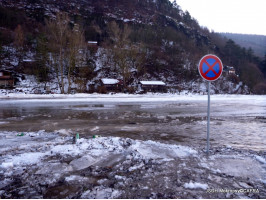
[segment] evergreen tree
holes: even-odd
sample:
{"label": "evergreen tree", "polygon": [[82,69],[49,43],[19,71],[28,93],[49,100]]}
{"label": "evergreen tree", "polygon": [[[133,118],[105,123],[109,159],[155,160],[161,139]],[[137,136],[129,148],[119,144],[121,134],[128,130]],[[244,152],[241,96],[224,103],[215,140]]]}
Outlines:
{"label": "evergreen tree", "polygon": [[266,53],[264,57],[265,58],[261,61],[260,65],[260,69],[264,75],[265,79],[266,77]]}
{"label": "evergreen tree", "polygon": [[4,60],[3,54],[4,54],[2,46],[2,42],[0,40],[0,68],[1,70],[3,68],[2,63],[3,58]]}
{"label": "evergreen tree", "polygon": [[40,34],[37,39],[36,56],[35,54],[36,66],[35,72],[36,76],[40,82],[44,82],[45,84],[45,88],[46,90],[46,85],[47,83],[50,79],[49,75],[50,71],[49,66],[49,58],[48,45],[47,36],[44,34]]}
{"label": "evergreen tree", "polygon": [[14,43],[16,50],[16,54],[18,58],[18,66],[21,66],[22,62],[25,52],[24,49],[25,51],[25,45],[24,47],[25,43],[24,32],[21,26],[22,25],[18,25],[16,29],[15,30],[15,34]]}

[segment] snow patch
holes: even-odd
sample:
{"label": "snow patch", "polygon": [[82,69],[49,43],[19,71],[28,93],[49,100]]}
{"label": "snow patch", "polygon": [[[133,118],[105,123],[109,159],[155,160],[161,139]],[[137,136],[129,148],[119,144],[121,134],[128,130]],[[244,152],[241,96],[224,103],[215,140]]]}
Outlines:
{"label": "snow patch", "polygon": [[263,164],[266,164],[266,161],[263,157],[259,156],[255,156],[256,160],[257,160]]}
{"label": "snow patch", "polygon": [[[41,95],[33,94],[23,94],[11,93],[7,95],[3,94],[0,94],[1,104],[12,103],[19,103],[50,102],[121,102],[163,102],[168,101],[166,102],[177,101],[193,101],[195,102],[202,101],[206,102],[208,96],[204,95],[185,93],[181,92],[180,94],[172,94],[168,93],[164,94],[156,94],[148,93],[143,95],[135,94],[124,94],[120,93],[111,95],[112,94],[83,94],[81,93],[72,95],[60,94],[45,94]],[[266,105],[265,95],[258,96],[256,95],[212,95],[212,101],[237,102],[241,99],[241,101],[246,101],[244,102],[259,105]]]}
{"label": "snow patch", "polygon": [[190,189],[201,189],[205,190],[209,187],[207,186],[209,185],[195,182],[193,183],[191,180],[189,183],[185,183],[184,186],[185,188]]}
{"label": "snow patch", "polygon": [[6,162],[2,163],[1,167],[4,168],[13,168],[13,162]]}
{"label": "snow patch", "polygon": [[81,197],[81,198],[92,199],[112,199],[117,198],[123,193],[120,191],[115,189],[109,188],[105,188],[102,186],[97,186],[99,187],[95,187],[93,190],[89,190],[83,193]]}
{"label": "snow patch", "polygon": [[95,131],[99,131],[99,126],[97,126],[91,129],[89,130],[93,132]]}
{"label": "snow patch", "polygon": [[67,177],[65,177],[65,181],[69,183],[73,183],[72,182],[74,183],[77,182],[81,183],[79,182],[84,182],[89,181],[89,178],[77,175],[71,175]]}
{"label": "snow patch", "polygon": [[17,156],[9,156],[8,159],[8,163],[10,163],[10,166],[12,162],[14,166],[15,165],[30,165],[38,163],[46,154],[47,153],[35,152],[27,152],[29,153],[24,153]]}
{"label": "snow patch", "polygon": [[59,134],[68,135],[71,133],[71,130],[64,129],[60,129],[60,130],[55,131],[59,133]]}
{"label": "snow patch", "polygon": [[144,165],[145,164],[141,163],[140,164],[133,166],[128,169],[130,172],[134,171],[138,169],[141,169]]}

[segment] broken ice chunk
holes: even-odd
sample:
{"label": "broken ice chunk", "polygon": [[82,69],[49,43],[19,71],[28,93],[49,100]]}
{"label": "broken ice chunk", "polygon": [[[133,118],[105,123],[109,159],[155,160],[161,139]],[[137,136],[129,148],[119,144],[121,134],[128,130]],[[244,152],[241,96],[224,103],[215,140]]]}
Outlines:
{"label": "broken ice chunk", "polygon": [[81,170],[86,168],[89,167],[97,162],[97,160],[91,156],[89,155],[85,155],[87,156],[84,156],[78,159],[76,159],[70,162],[70,164],[74,169],[75,170]]}
{"label": "broken ice chunk", "polygon": [[69,166],[69,165],[65,163],[61,163],[57,162],[58,163],[52,163],[44,164],[35,174],[43,175],[51,173],[54,174],[58,173],[59,174],[71,171],[73,170],[72,166]]}

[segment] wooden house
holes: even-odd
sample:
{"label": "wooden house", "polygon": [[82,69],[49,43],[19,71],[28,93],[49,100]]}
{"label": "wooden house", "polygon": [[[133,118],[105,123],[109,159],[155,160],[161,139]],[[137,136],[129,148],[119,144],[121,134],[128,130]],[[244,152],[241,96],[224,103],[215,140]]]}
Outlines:
{"label": "wooden house", "polygon": [[89,49],[95,52],[98,50],[98,42],[96,41],[88,41],[87,44]]}
{"label": "wooden house", "polygon": [[123,84],[121,80],[115,79],[106,78],[102,78],[100,81],[102,89],[103,87],[106,93],[107,92],[121,92],[123,87]]}
{"label": "wooden house", "polygon": [[140,81],[139,83],[142,91],[147,92],[166,92],[166,84],[164,82],[160,81]]}
{"label": "wooden house", "polygon": [[3,88],[10,88],[14,87],[14,79],[11,72],[6,71],[2,70],[1,72],[0,70],[0,87]]}

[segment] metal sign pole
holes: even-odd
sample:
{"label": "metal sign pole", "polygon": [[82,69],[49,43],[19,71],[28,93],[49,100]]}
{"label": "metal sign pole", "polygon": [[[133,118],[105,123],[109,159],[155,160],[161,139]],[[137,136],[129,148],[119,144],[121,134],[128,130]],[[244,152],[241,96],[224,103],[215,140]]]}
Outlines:
{"label": "metal sign pole", "polygon": [[202,78],[208,81],[208,99],[207,124],[207,155],[209,155],[210,141],[209,137],[210,133],[210,81],[214,81],[218,79],[222,74],[223,69],[223,65],[221,61],[217,56],[210,54],[208,54],[201,58],[201,59],[198,66],[199,75],[200,74]]}
{"label": "metal sign pole", "polygon": [[209,155],[209,142],[210,128],[210,81],[208,81],[208,107],[207,116],[208,114],[207,119],[208,117],[207,126],[207,155]]}

